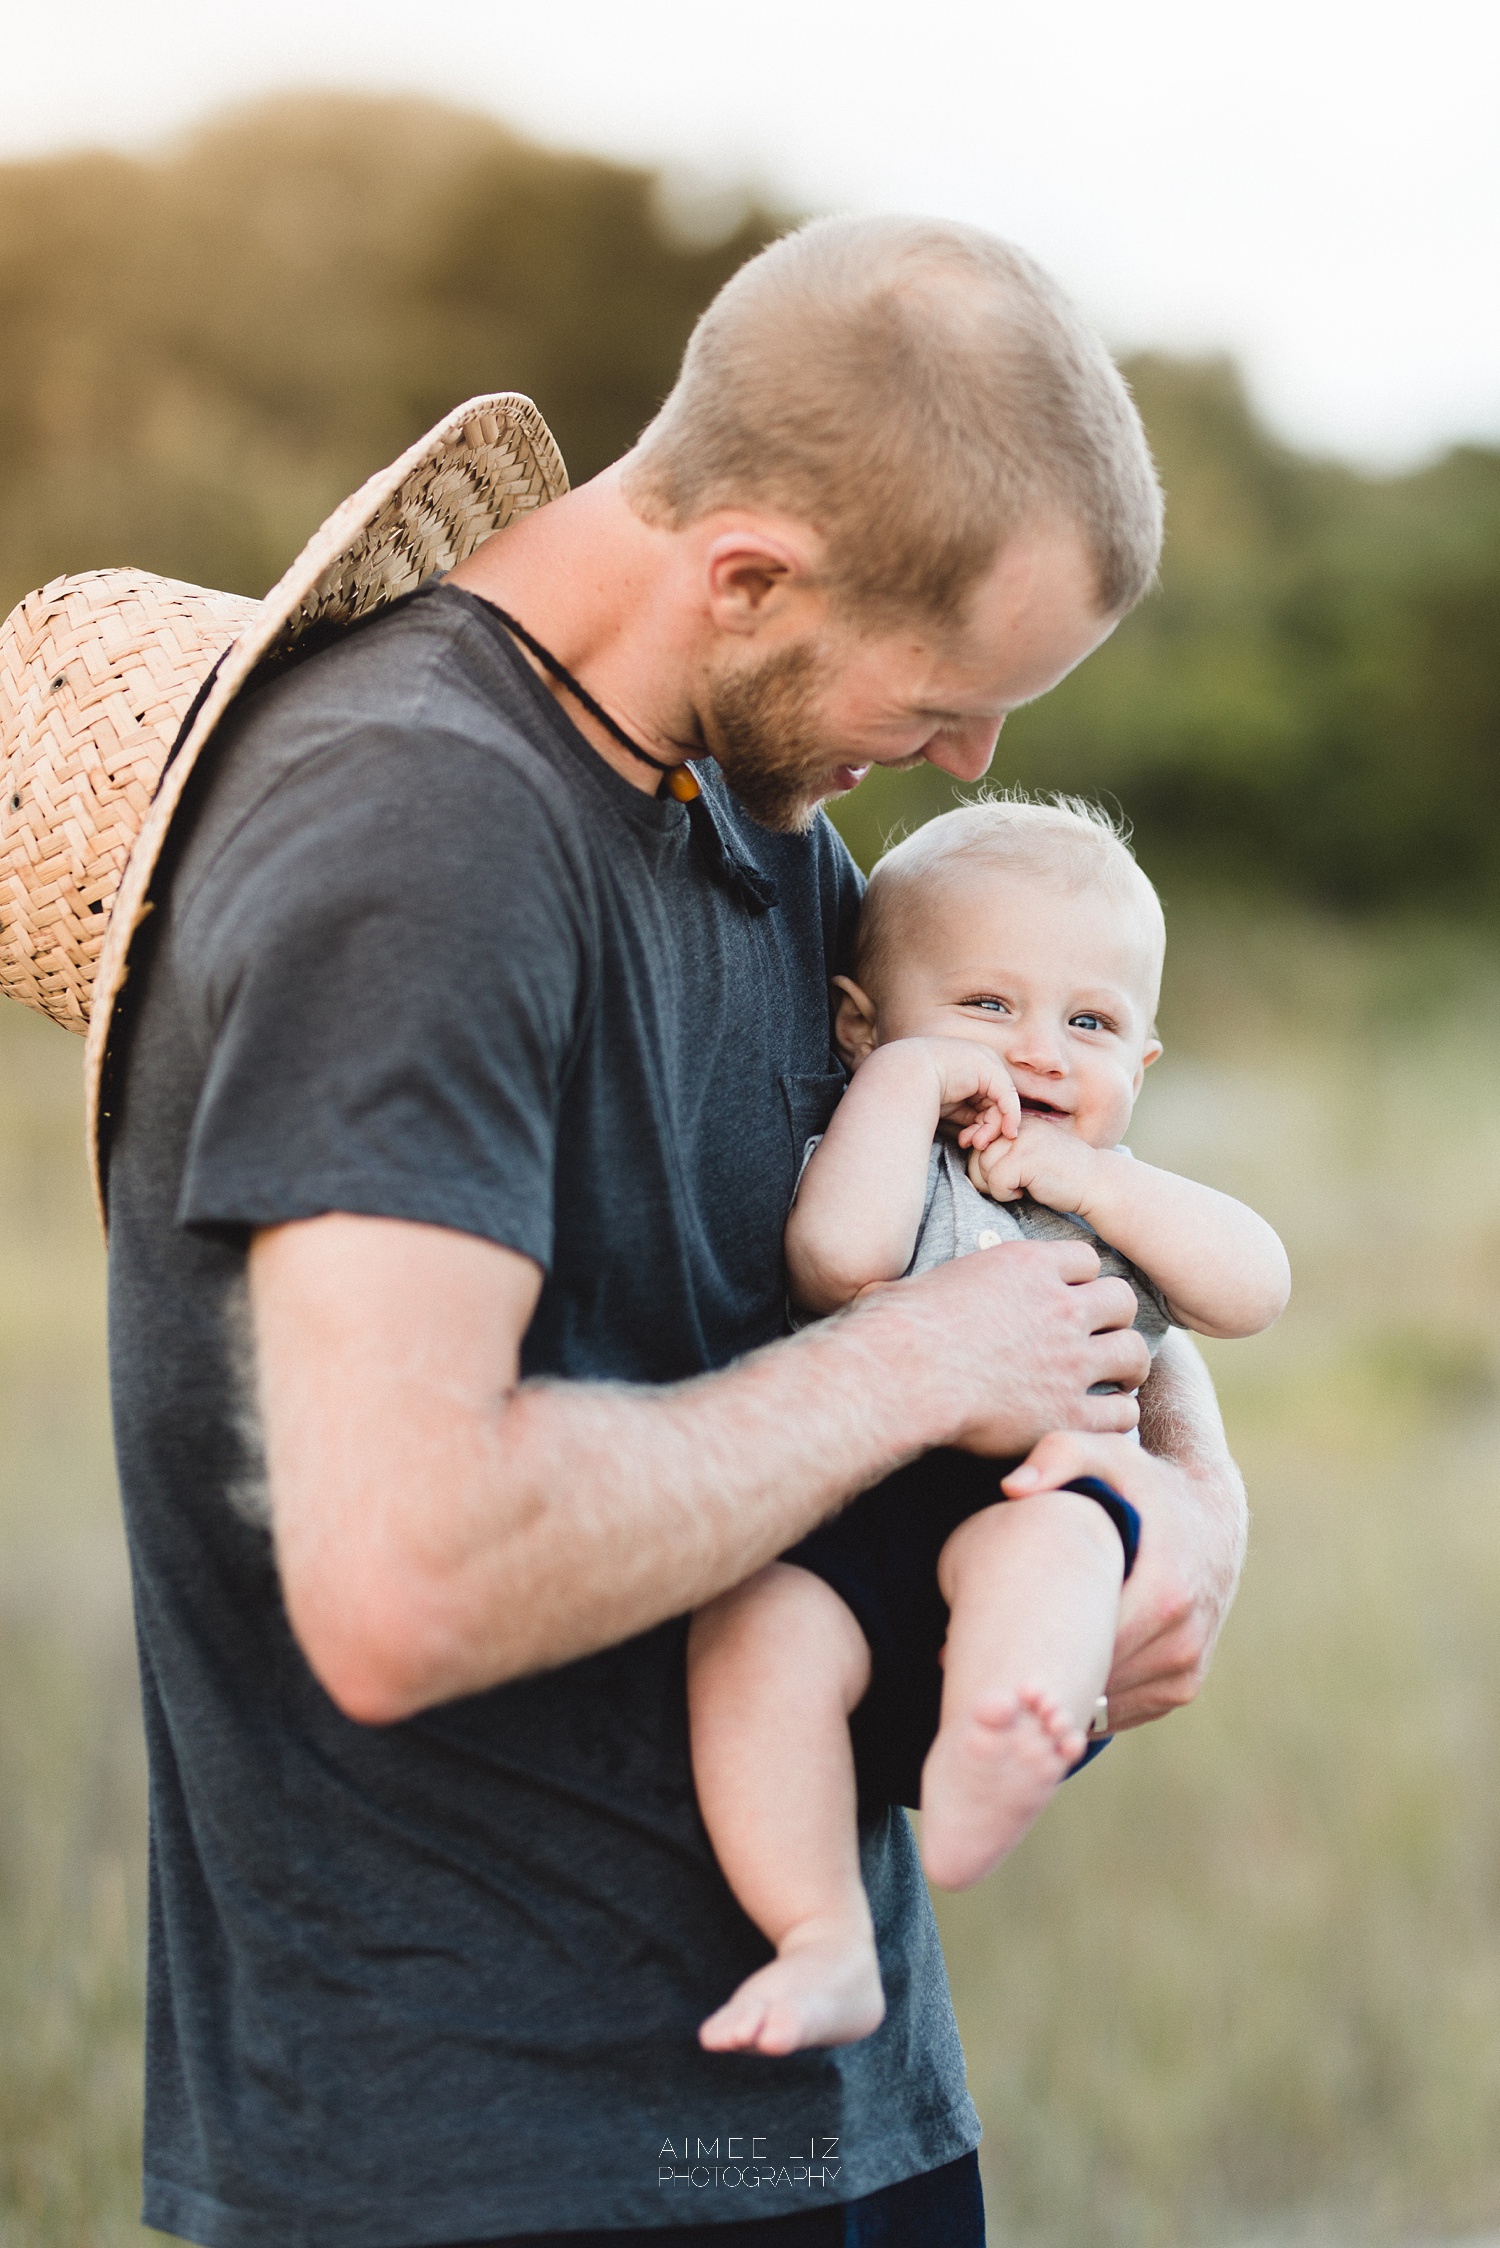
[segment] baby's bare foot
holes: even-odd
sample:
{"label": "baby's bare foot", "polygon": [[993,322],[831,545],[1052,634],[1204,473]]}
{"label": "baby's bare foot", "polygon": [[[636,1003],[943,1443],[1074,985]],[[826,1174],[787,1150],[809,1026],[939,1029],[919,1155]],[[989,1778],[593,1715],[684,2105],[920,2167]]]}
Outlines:
{"label": "baby's bare foot", "polygon": [[1035,1688],[997,1691],[978,1703],[961,1721],[942,1728],[924,1764],[921,1793],[923,1862],[929,1878],[940,1888],[961,1889],[981,1879],[1018,1843],[1086,1744],[1082,1732],[1054,1698]]}
{"label": "baby's bare foot", "polygon": [[709,2051],[752,2050],[778,2057],[806,2047],[836,2045],[857,2041],[873,2033],[884,2017],[885,2005],[873,1937],[867,1926],[811,1920],[787,1932],[775,1960],[745,1980],[727,2003],[700,2026],[699,2043]]}

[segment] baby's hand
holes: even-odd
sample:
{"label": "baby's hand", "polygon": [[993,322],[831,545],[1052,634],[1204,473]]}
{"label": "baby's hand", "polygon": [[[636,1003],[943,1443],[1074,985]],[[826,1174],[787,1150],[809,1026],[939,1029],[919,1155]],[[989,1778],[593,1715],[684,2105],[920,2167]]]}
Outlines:
{"label": "baby's hand", "polygon": [[976,1040],[933,1038],[920,1041],[937,1073],[941,1122],[956,1130],[957,1144],[974,1151],[1012,1143],[1022,1121],[1019,1098],[1006,1066],[992,1050]]}
{"label": "baby's hand", "polygon": [[1026,1193],[1050,1209],[1076,1214],[1082,1210],[1102,1153],[1063,1127],[1036,1115],[1023,1116],[1016,1137],[998,1143],[972,1144],[968,1169],[971,1183],[996,1202],[1011,1202]]}

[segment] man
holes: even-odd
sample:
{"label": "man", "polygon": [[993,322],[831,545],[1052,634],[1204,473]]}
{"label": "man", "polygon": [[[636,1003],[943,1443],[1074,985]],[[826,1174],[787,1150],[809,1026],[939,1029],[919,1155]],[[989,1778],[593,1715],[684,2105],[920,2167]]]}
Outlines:
{"label": "man", "polygon": [[826,994],[849,952],[859,881],[817,806],[877,764],[981,775],[1009,710],[1045,691],[1104,639],[1153,574],[1160,501],[1136,415],[1103,350],[1026,259],[971,229],[890,220],[812,226],[745,268],[700,323],[675,392],[627,461],[495,537],[447,580],[243,701],[185,818],[119,1080],[108,1186],[117,1415],[154,1775],[146,2221],[220,2248],[402,2248],[540,2238],[971,2243],[983,2238],[970,2107],[936,1942],[903,1815],[887,1809],[862,1838],[890,2013],[874,2038],[777,2062],[700,2052],[695,2025],[764,1953],[708,1853],[688,1778],[682,1672],[685,1617],[917,1452],[943,1443],[1034,1459],[1037,1489],[1092,1470],[1123,1485],[1146,1525],[1109,1690],[1114,1725],[1143,1723],[1192,1696],[1234,1584],[1243,1511],[1206,1378],[1185,1345],[1164,1352],[1142,1393],[1143,1452],[1124,1442],[1148,1368],[1130,1293],[1083,1247],[1015,1246],[888,1289],[785,1341],[780,1236],[801,1147],[838,1098]]}

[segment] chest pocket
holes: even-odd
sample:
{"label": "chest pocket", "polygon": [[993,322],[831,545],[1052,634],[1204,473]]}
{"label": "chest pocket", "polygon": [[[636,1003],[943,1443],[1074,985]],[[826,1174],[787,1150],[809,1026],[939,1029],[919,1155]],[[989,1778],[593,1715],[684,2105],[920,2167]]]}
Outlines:
{"label": "chest pocket", "polygon": [[800,1175],[803,1153],[808,1140],[824,1133],[846,1087],[847,1079],[841,1070],[814,1074],[782,1075],[781,1085],[790,1127],[794,1177]]}

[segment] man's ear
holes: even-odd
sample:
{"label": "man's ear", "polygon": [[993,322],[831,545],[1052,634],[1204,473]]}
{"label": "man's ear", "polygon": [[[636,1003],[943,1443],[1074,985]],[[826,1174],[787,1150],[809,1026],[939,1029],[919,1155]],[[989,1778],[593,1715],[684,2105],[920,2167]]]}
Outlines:
{"label": "man's ear", "polygon": [[851,1070],[857,1069],[875,1048],[877,1043],[875,1006],[869,997],[850,977],[839,976],[832,980],[840,996],[834,1014],[834,1039],[840,1055]]}
{"label": "man's ear", "polygon": [[708,542],[703,557],[710,613],[720,631],[752,636],[770,617],[788,607],[821,606],[821,597],[815,587],[815,569],[821,555],[815,534],[800,525],[756,517],[719,531]]}

